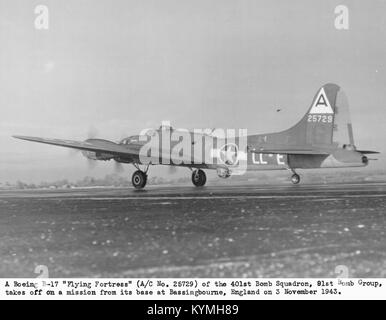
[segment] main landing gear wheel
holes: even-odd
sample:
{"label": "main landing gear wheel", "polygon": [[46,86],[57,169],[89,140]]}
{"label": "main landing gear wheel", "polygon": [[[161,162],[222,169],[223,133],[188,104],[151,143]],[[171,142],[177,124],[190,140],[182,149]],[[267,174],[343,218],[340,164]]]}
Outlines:
{"label": "main landing gear wheel", "polygon": [[147,174],[144,172],[140,170],[138,170],[134,172],[132,176],[132,183],[136,190],[137,189],[143,189],[145,186],[147,182]]}
{"label": "main landing gear wheel", "polygon": [[204,171],[200,169],[199,169],[192,171],[192,183],[197,187],[201,187],[205,185],[206,181],[206,175]]}
{"label": "main landing gear wheel", "polygon": [[300,180],[300,176],[298,174],[294,173],[291,177],[291,182],[296,185],[297,184],[299,184]]}

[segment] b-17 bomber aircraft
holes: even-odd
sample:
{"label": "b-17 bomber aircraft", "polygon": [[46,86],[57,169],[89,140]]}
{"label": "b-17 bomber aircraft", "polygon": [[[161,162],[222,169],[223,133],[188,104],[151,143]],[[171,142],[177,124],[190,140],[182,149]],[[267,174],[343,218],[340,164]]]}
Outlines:
{"label": "b-17 bomber aircraft", "polygon": [[150,165],[165,165],[186,167],[192,170],[192,181],[195,186],[200,187],[204,186],[206,182],[205,169],[215,169],[220,178],[227,178],[235,174],[242,174],[247,171],[260,170],[288,170],[292,172],[291,180],[293,184],[299,184],[300,176],[296,173],[296,169],[359,167],[367,166],[370,159],[365,155],[379,153],[375,151],[359,150],[355,146],[347,99],[344,93],[338,85],[329,83],[321,87],[316,94],[308,111],[298,123],[286,130],[279,132],[264,134],[242,135],[228,135],[223,130],[219,135],[216,129],[210,132],[198,131],[176,130],[169,126],[162,126],[156,130],[147,130],[143,133],[126,138],[117,143],[101,139],[88,139],[84,141],[77,141],[41,138],[15,135],[14,137],[19,139],[81,150],[83,155],[91,160],[107,161],[111,160],[121,163],[132,164],[137,169],[132,176],[132,184],[137,189],[143,189],[147,182],[148,170]]}

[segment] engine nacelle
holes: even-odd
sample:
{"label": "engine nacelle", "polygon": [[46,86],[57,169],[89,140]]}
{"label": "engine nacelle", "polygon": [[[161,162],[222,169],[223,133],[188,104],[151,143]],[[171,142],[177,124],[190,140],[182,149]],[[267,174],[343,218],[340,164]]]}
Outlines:
{"label": "engine nacelle", "polygon": [[114,158],[111,154],[103,153],[88,151],[82,151],[82,155],[88,159],[93,160],[99,160],[106,161],[110,160]]}
{"label": "engine nacelle", "polygon": [[217,171],[218,176],[221,178],[226,179],[224,178],[229,178],[231,175],[231,171],[229,169],[225,168],[218,168]]}

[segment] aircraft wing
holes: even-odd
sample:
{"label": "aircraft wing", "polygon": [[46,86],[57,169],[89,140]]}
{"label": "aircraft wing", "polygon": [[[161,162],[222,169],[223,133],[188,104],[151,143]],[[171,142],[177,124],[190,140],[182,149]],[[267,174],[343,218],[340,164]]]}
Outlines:
{"label": "aircraft wing", "polygon": [[35,137],[23,136],[12,136],[15,138],[23,140],[41,143],[70,148],[86,151],[106,153],[113,155],[120,156],[137,156],[139,153],[139,148],[135,148],[135,146],[127,145],[120,145],[115,143],[111,141],[100,139],[90,139],[86,141],[76,141],[70,140],[52,139]]}
{"label": "aircraft wing", "polygon": [[[86,151],[102,153],[107,155],[131,158],[138,158],[141,149],[143,145],[134,143],[122,145],[111,141],[100,139],[89,139],[85,141],[79,141],[55,139],[44,138],[24,136],[15,135],[13,137],[18,139],[35,142],[52,145],[64,147]],[[166,150],[160,150],[159,154],[154,156],[144,157],[147,163],[159,163],[159,157],[166,158],[170,158],[170,150],[164,149]],[[184,158],[179,157],[180,160],[186,163],[192,163],[192,158],[188,157]]]}

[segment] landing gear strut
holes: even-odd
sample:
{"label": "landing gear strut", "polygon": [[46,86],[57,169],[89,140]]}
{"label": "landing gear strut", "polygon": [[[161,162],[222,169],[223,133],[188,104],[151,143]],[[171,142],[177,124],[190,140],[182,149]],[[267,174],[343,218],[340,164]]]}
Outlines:
{"label": "landing gear strut", "polygon": [[197,187],[201,187],[205,185],[206,181],[206,175],[204,171],[200,169],[197,169],[192,172],[192,183]]}

